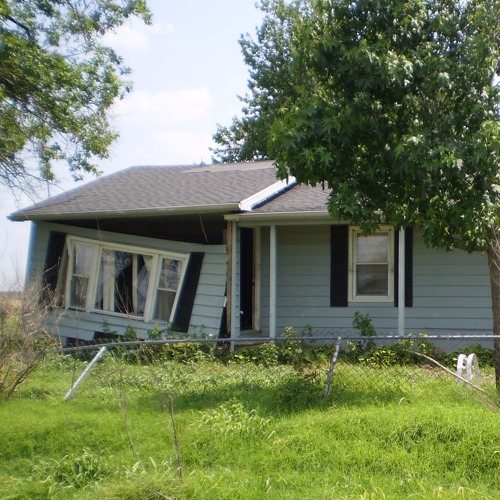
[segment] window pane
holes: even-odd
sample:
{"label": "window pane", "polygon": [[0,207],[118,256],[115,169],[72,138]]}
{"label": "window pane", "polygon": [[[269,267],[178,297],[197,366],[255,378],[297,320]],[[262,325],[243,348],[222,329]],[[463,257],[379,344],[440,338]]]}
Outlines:
{"label": "window pane", "polygon": [[70,288],[70,307],[85,308],[88,288],[88,283],[92,272],[92,268],[94,259],[95,247],[75,242],[72,249],[72,272]]}
{"label": "window pane", "polygon": [[180,276],[181,266],[181,262],[177,260],[171,259],[163,258],[161,267],[159,283],[158,287],[162,289],[177,290],[179,282]]}
{"label": "window pane", "polygon": [[163,290],[158,290],[157,294],[156,305],[155,311],[154,318],[158,320],[169,321],[171,314],[175,298],[176,293],[174,292]]}
{"label": "window pane", "polygon": [[182,271],[182,261],[163,257],[161,260],[160,274],[159,279],[154,314],[154,319],[169,321],[172,311]]}
{"label": "window pane", "polygon": [[376,265],[372,264],[366,265],[361,264],[357,266],[356,279],[356,296],[388,296],[388,265]]}
{"label": "window pane", "polygon": [[118,312],[126,314],[130,314],[134,313],[133,306],[133,284],[132,280],[133,272],[133,254],[121,251],[115,251],[114,279],[115,297],[114,312]]}
{"label": "window pane", "polygon": [[103,249],[102,253],[94,308],[105,311],[142,316],[144,312],[149,280],[149,271],[153,257],[127,252],[107,249]]}
{"label": "window pane", "polygon": [[95,248],[94,247],[78,243],[74,243],[73,250],[73,275],[85,276],[89,277],[92,271],[92,267],[93,263]]}
{"label": "window pane", "polygon": [[138,256],[138,263],[137,267],[138,271],[137,278],[137,314],[141,316],[144,314],[146,304],[146,300],[149,286],[149,281],[151,269],[153,258],[150,256],[143,255],[145,256]]}
{"label": "window pane", "polygon": [[77,276],[73,276],[71,284],[71,306],[78,308],[85,308],[88,285],[88,278],[84,277]]}
{"label": "window pane", "polygon": [[382,234],[366,235],[358,234],[357,241],[357,263],[387,263],[389,259],[389,237],[387,233],[380,233]]}

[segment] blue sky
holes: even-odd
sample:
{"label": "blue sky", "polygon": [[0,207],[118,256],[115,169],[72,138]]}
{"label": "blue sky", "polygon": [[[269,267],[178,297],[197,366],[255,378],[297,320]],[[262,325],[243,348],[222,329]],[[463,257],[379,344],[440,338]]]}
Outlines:
{"label": "blue sky", "polygon": [[[242,105],[236,96],[245,94],[247,89],[248,69],[244,64],[238,41],[242,33],[254,34],[262,19],[262,13],[255,6],[255,0],[148,0],[153,15],[153,25],[149,28],[136,21],[124,26],[115,34],[106,37],[106,41],[115,48],[132,70],[133,92],[115,106],[113,122],[121,136],[112,147],[110,159],[99,164],[100,169],[106,174],[134,165],[208,163],[212,158],[208,147],[213,146],[212,137],[218,123],[228,125],[234,115],[239,115]],[[30,223],[8,222],[6,216],[17,209],[31,204],[31,200],[23,199],[16,203],[10,193],[0,187],[0,289],[8,289],[24,278],[28,247]],[[50,194],[54,195],[77,186],[63,168],[58,173],[60,181],[59,186],[50,188]],[[47,198],[47,188],[39,193],[41,199]]]}

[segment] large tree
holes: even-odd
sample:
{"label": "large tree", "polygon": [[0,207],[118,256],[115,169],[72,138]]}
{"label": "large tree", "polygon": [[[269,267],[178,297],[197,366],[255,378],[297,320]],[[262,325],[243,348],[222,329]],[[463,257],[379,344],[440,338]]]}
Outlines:
{"label": "large tree", "polygon": [[107,157],[109,146],[117,136],[110,126],[108,114],[110,106],[130,88],[121,78],[129,72],[120,57],[110,48],[103,43],[103,35],[114,30],[132,16],[136,16],[150,23],[150,13],[144,0],[0,0],[0,183],[10,189],[32,193],[39,181],[54,180],[53,166],[55,161],[62,160],[66,162],[74,178],[79,178],[84,172],[97,173],[95,160]]}
{"label": "large tree", "polygon": [[[493,310],[493,332],[500,335],[500,95],[498,83],[500,71],[500,1],[492,0],[305,0],[292,3],[280,0],[270,0],[262,3],[267,16],[262,27],[274,26],[274,31],[259,31],[257,41],[243,40],[243,52],[251,68],[250,93],[247,97],[244,117],[226,129],[226,136],[215,136],[222,146],[218,159],[224,160],[224,148],[248,145],[244,140],[223,143],[220,139],[250,126],[265,131],[268,135],[258,149],[275,160],[281,176],[292,174],[301,182],[311,184],[323,183],[332,190],[328,208],[334,216],[348,219],[370,231],[385,221],[398,227],[421,226],[427,244],[437,247],[487,251],[490,269]],[[500,345],[496,344],[496,380],[500,387]],[[285,54],[286,68],[274,64]],[[261,103],[268,96],[280,96],[269,103]],[[250,159],[253,153],[245,152],[245,158]]]}

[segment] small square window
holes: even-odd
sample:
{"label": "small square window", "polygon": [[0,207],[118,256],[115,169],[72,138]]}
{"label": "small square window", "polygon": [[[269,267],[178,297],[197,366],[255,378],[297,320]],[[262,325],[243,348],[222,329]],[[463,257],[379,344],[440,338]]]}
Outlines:
{"label": "small square window", "polygon": [[350,239],[350,278],[349,282],[350,292],[350,300],[355,301],[390,301],[393,297],[393,272],[394,266],[393,257],[394,233],[392,228],[388,227],[371,234],[365,234],[358,228],[351,228]]}

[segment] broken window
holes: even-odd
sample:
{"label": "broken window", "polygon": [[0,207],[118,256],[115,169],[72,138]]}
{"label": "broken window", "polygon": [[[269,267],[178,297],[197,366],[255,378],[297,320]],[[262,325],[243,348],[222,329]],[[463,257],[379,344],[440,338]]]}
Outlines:
{"label": "broken window", "polygon": [[148,321],[154,319],[168,322],[172,320],[175,311],[177,295],[183,279],[188,255],[180,254],[160,253],[149,250],[89,241],[68,237],[66,247],[69,258],[68,265],[63,267],[62,271],[66,276],[65,293],[62,300],[66,308],[95,311],[143,318]]}

